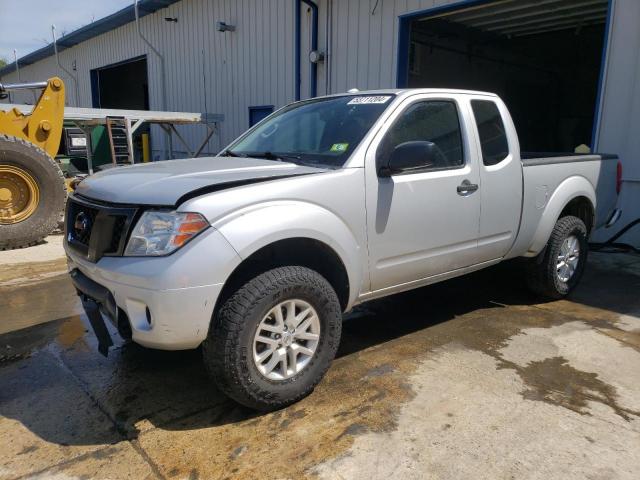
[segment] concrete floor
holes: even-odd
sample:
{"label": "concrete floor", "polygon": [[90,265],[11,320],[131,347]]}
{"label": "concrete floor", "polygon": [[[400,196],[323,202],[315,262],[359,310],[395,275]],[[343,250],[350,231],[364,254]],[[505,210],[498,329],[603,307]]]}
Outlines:
{"label": "concrete floor", "polygon": [[282,411],[264,415],[243,409],[221,395],[206,377],[198,351],[161,353],[118,341],[107,359],[100,356],[65,272],[58,237],[51,237],[47,245],[0,255],[0,478],[293,478],[315,477],[331,479],[444,478],[638,479],[640,470],[640,256],[592,253],[585,278],[570,300],[541,303],[524,290],[513,265],[500,266],[463,278],[363,305],[347,316],[339,356],[312,396]]}

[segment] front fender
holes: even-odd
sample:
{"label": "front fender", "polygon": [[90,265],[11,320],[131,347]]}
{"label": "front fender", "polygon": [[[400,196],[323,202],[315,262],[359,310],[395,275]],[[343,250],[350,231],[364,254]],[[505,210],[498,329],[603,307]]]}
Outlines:
{"label": "front fender", "polygon": [[533,256],[538,254],[544,248],[548,241],[554,227],[564,208],[574,199],[580,197],[586,197],[591,202],[595,212],[596,202],[596,195],[594,187],[585,177],[579,176],[574,176],[568,178],[558,185],[549,200],[541,217],[537,228],[527,252],[527,256]]}
{"label": "front fender", "polygon": [[355,235],[343,220],[334,213],[322,207],[308,202],[290,201],[274,201],[248,207],[216,221],[212,226],[222,234],[244,260],[260,249],[277,241],[294,238],[308,238],[322,242],[334,250],[343,263],[347,272],[350,288],[349,308],[353,305],[363,286],[363,252]]}

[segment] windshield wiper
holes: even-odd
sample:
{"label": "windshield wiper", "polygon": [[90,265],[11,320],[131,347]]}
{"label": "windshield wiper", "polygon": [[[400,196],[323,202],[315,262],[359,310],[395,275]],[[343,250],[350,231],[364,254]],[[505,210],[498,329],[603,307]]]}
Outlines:
{"label": "windshield wiper", "polygon": [[248,156],[258,158],[263,158],[269,160],[278,160],[282,161],[289,160],[301,160],[301,156],[293,154],[280,153],[276,153],[269,151],[262,152],[251,152],[246,155]]}
{"label": "windshield wiper", "polygon": [[234,152],[230,150],[226,150],[221,156],[238,157],[242,158],[246,158],[247,156],[246,154],[242,154]]}
{"label": "windshield wiper", "polygon": [[256,152],[245,152],[241,153],[230,150],[227,150],[220,155],[222,156],[234,157],[247,158],[261,158],[269,160],[285,161],[296,160],[300,161],[303,158],[299,155],[283,153],[275,153],[270,151]]}

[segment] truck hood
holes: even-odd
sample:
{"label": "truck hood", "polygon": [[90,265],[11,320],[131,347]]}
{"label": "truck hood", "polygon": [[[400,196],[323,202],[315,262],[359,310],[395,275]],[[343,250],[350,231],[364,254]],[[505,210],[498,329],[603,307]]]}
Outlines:
{"label": "truck hood", "polygon": [[326,169],[298,165],[286,162],[249,158],[227,157],[199,157],[199,158],[165,161],[115,168],[104,171],[87,178],[78,184],[76,193],[90,199],[112,203],[146,205],[177,206],[185,200],[206,193],[253,183],[301,175],[320,173]]}

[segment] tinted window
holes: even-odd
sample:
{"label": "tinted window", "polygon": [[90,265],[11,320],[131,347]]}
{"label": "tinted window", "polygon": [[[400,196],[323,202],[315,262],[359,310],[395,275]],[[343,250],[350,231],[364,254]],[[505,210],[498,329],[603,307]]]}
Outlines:
{"label": "tinted window", "polygon": [[472,100],[471,102],[480,137],[483,159],[483,163],[488,166],[497,164],[506,158],[509,152],[505,128],[500,114],[496,104],[492,101]]}
{"label": "tinted window", "polygon": [[387,133],[378,150],[377,157],[379,162],[383,162],[390,157],[391,153],[396,146],[409,141],[426,141],[433,142],[437,148],[436,163],[433,168],[451,168],[460,166],[464,164],[461,132],[458,114],[455,103],[448,101],[423,101],[411,105],[396,121]]}

